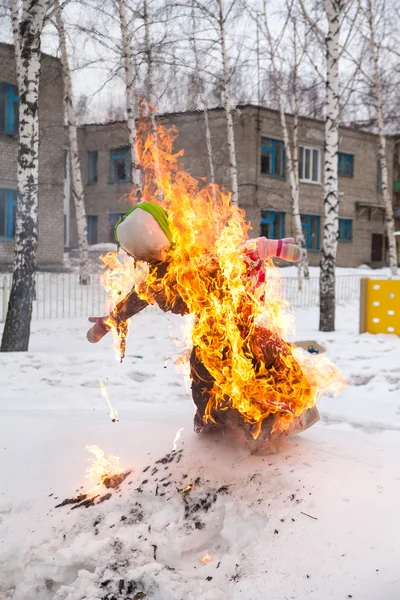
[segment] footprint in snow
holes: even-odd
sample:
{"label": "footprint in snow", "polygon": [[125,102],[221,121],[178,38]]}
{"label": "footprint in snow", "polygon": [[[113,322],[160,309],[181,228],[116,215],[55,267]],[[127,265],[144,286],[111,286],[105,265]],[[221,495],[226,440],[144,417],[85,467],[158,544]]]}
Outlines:
{"label": "footprint in snow", "polygon": [[350,379],[351,386],[352,385],[356,386],[360,386],[367,385],[375,376],[373,375],[352,375]]}
{"label": "footprint in snow", "polygon": [[145,381],[154,377],[154,374],[148,374],[140,372],[133,372],[129,374],[129,377],[135,381],[140,383]]}

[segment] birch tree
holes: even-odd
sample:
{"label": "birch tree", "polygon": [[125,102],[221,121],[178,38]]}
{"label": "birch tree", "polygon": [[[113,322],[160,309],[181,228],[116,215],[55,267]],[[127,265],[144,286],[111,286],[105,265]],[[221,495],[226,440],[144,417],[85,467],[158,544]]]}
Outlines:
{"label": "birch tree", "polygon": [[[158,144],[157,135],[157,128],[155,106],[156,102],[154,80],[153,69],[154,71],[154,61],[150,25],[149,5],[147,0],[143,0],[143,15],[142,15],[144,26],[144,50],[146,58],[147,71],[146,76],[146,87],[147,105],[150,117],[151,128],[153,133],[155,156],[155,175],[158,183],[161,179],[161,175]],[[157,195],[160,201],[163,197],[161,188],[159,188]]]}
{"label": "birch tree", "polygon": [[326,33],[320,28],[316,20],[309,15],[304,4],[304,0],[300,0],[301,9],[312,29],[323,43],[325,54],[326,73],[325,120],[324,167],[324,224],[320,266],[320,314],[319,329],[326,332],[335,331],[335,273],[337,250],[339,210],[338,176],[339,108],[340,89],[339,84],[339,60],[349,38],[350,33],[356,19],[356,14],[353,18],[345,43],[341,46],[340,39],[341,26],[355,0],[323,0],[323,6],[327,28]]}
{"label": "birch tree", "polygon": [[[198,14],[208,22],[214,30],[216,34],[216,39],[208,33],[210,39],[209,44],[209,53],[220,63],[221,69],[221,75],[215,76],[215,70],[213,80],[214,89],[221,91],[222,102],[224,110],[226,123],[227,142],[229,166],[229,175],[232,194],[231,202],[237,205],[239,200],[238,191],[238,177],[236,155],[232,100],[231,87],[231,76],[227,45],[227,26],[228,20],[236,4],[236,0],[231,0],[229,4],[225,8],[224,0],[192,0],[198,10]],[[216,55],[215,50],[217,46],[219,56]]]}
{"label": "birch tree", "polygon": [[85,205],[84,189],[82,179],[77,130],[77,119],[75,109],[73,103],[73,94],[71,73],[68,56],[66,36],[62,11],[59,0],[55,0],[55,19],[59,38],[60,54],[63,72],[64,94],[64,108],[66,113],[69,143],[70,153],[70,160],[71,186],[75,210],[79,256],[79,280],[82,285],[87,285],[90,281],[90,268],[87,233],[87,221]]}
{"label": "birch tree", "polygon": [[[292,147],[291,144],[289,130],[285,110],[286,99],[288,95],[288,90],[284,91],[283,82],[282,62],[279,49],[279,42],[273,38],[269,25],[267,2],[263,0],[262,30],[269,48],[269,54],[273,71],[277,77],[278,84],[277,89],[279,111],[284,143],[291,195],[292,217],[293,230],[296,242],[301,247],[303,259],[299,265],[299,288],[301,289],[302,274],[301,270],[303,269],[305,279],[309,279],[309,268],[306,244],[302,228],[300,210],[300,191],[298,165],[298,126],[299,112],[298,89],[298,64],[296,38],[296,22],[293,20],[293,30],[292,41],[293,45],[292,68],[292,92],[294,104]],[[280,39],[284,38],[281,33]]]}
{"label": "birch tree", "polygon": [[372,62],[373,74],[372,80],[375,99],[376,113],[377,122],[379,137],[379,160],[381,175],[382,192],[385,209],[385,220],[388,243],[389,265],[393,276],[397,276],[397,257],[394,220],[392,199],[389,191],[388,178],[388,168],[386,150],[386,141],[383,111],[382,86],[381,85],[379,59],[379,49],[376,37],[375,17],[373,4],[372,0],[366,0],[365,14],[367,19],[369,31],[369,39]]}
{"label": "birch tree", "polygon": [[[196,94],[196,108],[203,113],[205,129],[207,153],[209,165],[210,177],[211,182],[214,187],[215,181],[215,174],[213,153],[212,142],[208,111],[206,97],[205,99],[204,83],[201,77],[201,69],[199,56],[199,52],[196,39],[197,32],[195,6],[194,2],[192,2],[191,11],[191,40],[194,59],[194,71]],[[213,186],[213,190],[214,202],[216,199],[216,191]]]}
{"label": "birch tree", "polygon": [[39,85],[41,62],[41,36],[46,14],[51,4],[51,0],[10,0],[11,13],[19,98],[19,141],[17,187],[17,207],[12,285],[0,351],[28,351],[32,308],[35,290],[35,275],[37,267],[37,224],[38,202],[39,146]]}
{"label": "birch tree", "polygon": [[237,205],[239,201],[238,192],[238,179],[235,144],[234,133],[234,127],[230,94],[229,75],[229,67],[226,43],[226,18],[224,12],[224,0],[217,0],[218,6],[218,21],[220,41],[222,65],[223,79],[223,90],[222,88],[224,106],[226,115],[227,133],[227,140],[230,168],[230,173],[232,192],[232,202]]}
{"label": "birch tree", "polygon": [[125,85],[127,120],[128,133],[131,156],[131,178],[135,188],[137,200],[140,199],[142,191],[142,174],[136,145],[137,141],[136,118],[138,100],[136,95],[134,86],[135,78],[135,66],[132,53],[132,34],[130,30],[130,20],[128,19],[127,12],[126,0],[117,0],[119,20],[122,42],[122,52],[124,73]]}

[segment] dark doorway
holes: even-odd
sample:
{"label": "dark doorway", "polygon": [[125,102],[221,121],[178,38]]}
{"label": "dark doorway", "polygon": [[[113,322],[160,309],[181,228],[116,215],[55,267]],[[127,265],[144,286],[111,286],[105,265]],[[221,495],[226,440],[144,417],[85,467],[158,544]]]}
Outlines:
{"label": "dark doorway", "polygon": [[381,234],[377,234],[373,233],[372,236],[372,246],[371,261],[372,263],[377,262],[382,262],[383,258],[383,235]]}

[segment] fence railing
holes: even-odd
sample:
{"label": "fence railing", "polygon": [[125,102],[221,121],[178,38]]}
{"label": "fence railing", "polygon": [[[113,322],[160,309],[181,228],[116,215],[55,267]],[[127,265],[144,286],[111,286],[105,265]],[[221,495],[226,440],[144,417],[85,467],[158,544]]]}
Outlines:
{"label": "fence railing", "polygon": [[[41,272],[36,274],[36,299],[33,304],[33,319],[37,320],[48,319],[85,317],[91,315],[104,315],[104,306],[106,298],[106,294],[100,282],[100,274],[92,274],[88,285],[79,285],[79,273],[51,273]],[[282,277],[281,281],[283,293],[292,306],[296,308],[308,308],[319,305],[319,277],[314,277],[303,281],[302,289],[298,290],[298,280],[294,277]],[[373,278],[383,278],[382,275],[372,275],[364,274],[340,275],[336,277],[336,302],[340,303],[358,299],[360,290],[360,278],[366,276]],[[0,274],[0,322],[4,322],[6,316],[8,300],[11,286],[11,274]]]}
{"label": "fence railing", "polygon": [[[43,319],[74,318],[104,314],[104,306],[107,295],[101,283],[99,274],[91,274],[89,285],[80,285],[78,273],[53,273],[41,272],[36,274],[36,299],[33,303],[33,309],[32,318],[36,320]],[[11,287],[11,275],[0,275],[0,323],[5,320],[9,295]]]}

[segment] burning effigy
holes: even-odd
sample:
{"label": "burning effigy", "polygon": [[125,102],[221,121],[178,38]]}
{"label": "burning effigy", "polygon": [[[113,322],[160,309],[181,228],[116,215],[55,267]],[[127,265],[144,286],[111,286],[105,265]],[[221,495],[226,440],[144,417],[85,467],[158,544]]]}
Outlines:
{"label": "burning effigy", "polygon": [[342,389],[344,382],[337,369],[324,357],[304,357],[287,338],[293,320],[290,306],[283,297],[278,270],[273,261],[277,256],[293,263],[301,259],[301,251],[290,237],[282,240],[249,239],[249,226],[244,211],[232,203],[230,193],[220,187],[199,181],[184,170],[180,162],[182,152],[173,154],[173,143],[177,131],[158,126],[155,136],[153,131],[141,134],[137,148],[143,170],[143,187],[139,203],[133,190],[134,207],[116,225],[116,239],[123,251],[102,257],[105,268],[102,281],[110,296],[109,316],[90,319],[94,324],[88,333],[89,341],[96,342],[112,329],[121,361],[125,353],[129,319],[147,306],[157,304],[163,311],[183,315],[194,315],[191,337],[190,369],[192,396],[196,406],[195,431],[223,428],[239,428],[253,439],[277,437],[303,430],[318,420],[317,402],[322,393]]}

